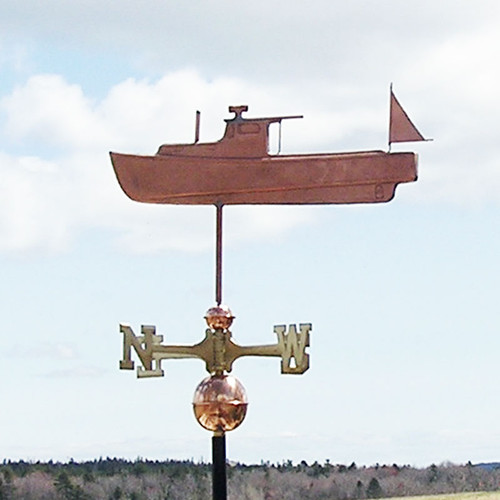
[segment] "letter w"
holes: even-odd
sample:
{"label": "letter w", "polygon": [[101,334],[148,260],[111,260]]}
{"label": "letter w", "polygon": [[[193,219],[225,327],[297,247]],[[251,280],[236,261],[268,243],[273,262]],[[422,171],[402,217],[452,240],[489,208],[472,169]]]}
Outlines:
{"label": "letter w", "polygon": [[305,352],[307,347],[309,347],[309,333],[312,328],[312,324],[299,324],[300,333],[297,332],[296,324],[289,325],[288,334],[286,334],[286,325],[278,325],[274,327],[274,331],[277,335],[282,358],[281,367],[281,372],[291,374],[303,374],[309,367],[309,355]]}

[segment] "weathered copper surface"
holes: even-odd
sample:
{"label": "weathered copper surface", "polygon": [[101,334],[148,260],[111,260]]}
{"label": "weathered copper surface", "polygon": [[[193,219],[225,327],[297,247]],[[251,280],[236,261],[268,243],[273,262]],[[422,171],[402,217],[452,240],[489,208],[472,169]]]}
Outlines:
{"label": "weathered copper surface", "polygon": [[205,315],[205,319],[209,327],[214,330],[218,329],[227,330],[229,329],[234,319],[234,317],[230,310],[227,306],[216,306],[210,308]]}
{"label": "weathered copper surface", "polygon": [[213,375],[206,378],[199,384],[195,391],[193,399],[193,408],[196,418],[202,427],[211,431],[221,433],[233,430],[241,424],[246,415],[248,403],[248,399],[244,388],[240,381],[231,375],[222,374],[220,375]]}
{"label": "weathered copper surface", "polygon": [[389,145],[396,142],[403,142],[424,141],[426,140],[413,123],[408,116],[406,112],[401,105],[394,94],[391,85],[390,94],[390,115],[389,138]]}
{"label": "weathered copper surface", "polygon": [[348,153],[273,155],[268,154],[268,131],[269,125],[290,117],[280,117],[249,119],[241,117],[247,106],[229,108],[236,116],[227,120],[225,134],[220,141],[212,143],[199,143],[161,146],[155,156],[144,156],[114,153],[110,153],[117,178],[124,192],[133,200],[148,203],[175,204],[335,204],[387,202],[393,198],[396,186],[400,183],[416,181],[417,177],[417,156],[413,153],[388,153],[381,151],[368,151]]}

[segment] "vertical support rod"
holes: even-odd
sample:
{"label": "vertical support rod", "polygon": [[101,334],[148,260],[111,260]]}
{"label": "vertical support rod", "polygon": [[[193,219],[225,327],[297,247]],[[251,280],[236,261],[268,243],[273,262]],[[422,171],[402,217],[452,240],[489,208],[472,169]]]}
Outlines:
{"label": "vertical support rod", "polygon": [[216,304],[220,305],[222,301],[222,213],[223,205],[217,202],[216,207],[217,212],[216,215]]}
{"label": "vertical support rod", "polygon": [[226,467],[226,451],[225,434],[219,435],[214,434],[212,438],[212,484],[213,500],[227,500],[227,490]]}
{"label": "vertical support rod", "polygon": [[194,142],[195,144],[199,142],[200,126],[200,111],[196,111],[195,133],[195,138]]}

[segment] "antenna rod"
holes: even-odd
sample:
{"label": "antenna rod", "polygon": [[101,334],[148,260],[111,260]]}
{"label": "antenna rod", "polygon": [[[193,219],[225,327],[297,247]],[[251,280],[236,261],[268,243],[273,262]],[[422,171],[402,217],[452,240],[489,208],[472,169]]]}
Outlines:
{"label": "antenna rod", "polygon": [[201,115],[200,111],[197,110],[196,113],[195,132],[195,138],[194,142],[196,143],[199,141],[200,123],[200,115]]}
{"label": "antenna rod", "polygon": [[223,204],[217,202],[216,207],[217,212],[216,213],[216,304],[220,306],[222,299],[222,214]]}

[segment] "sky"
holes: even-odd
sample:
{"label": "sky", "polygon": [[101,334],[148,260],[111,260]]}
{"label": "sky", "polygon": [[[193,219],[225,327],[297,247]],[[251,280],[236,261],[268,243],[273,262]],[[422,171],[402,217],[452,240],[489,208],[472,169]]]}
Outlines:
{"label": "sky", "polygon": [[235,363],[233,373],[247,389],[250,404],[245,422],[227,436],[227,458],[248,463],[296,461],[369,464],[392,463],[426,466],[432,463],[500,460],[500,337],[498,333],[500,185],[499,89],[500,5],[496,0],[391,0],[209,1],[0,0],[0,310],[2,321],[0,358],[0,460],[83,460],[105,457],[211,460],[210,435],[194,419],[191,402],[195,387],[207,375],[201,360],[165,361],[165,378],[138,380],[134,372],[118,370],[122,342],[118,324],[127,323],[138,333],[142,324],[153,324],[169,344],[195,344],[204,337],[204,312],[215,303],[215,208],[140,204],[128,200],[115,179],[108,152],[154,154],[161,143],[192,143],[196,109],[201,111],[201,141],[219,140],[230,105],[248,104],[248,116],[304,115],[303,119],[283,122],[282,152],[299,153],[387,149],[389,85],[423,135],[434,141],[393,145],[393,150],[419,153],[419,181],[398,186],[394,200],[386,204],[365,205],[225,207],[224,215],[223,299],[236,316],[231,332],[240,345],[275,343],[272,325],[311,322],[310,369],[303,375],[281,375],[279,358],[243,358]]}

